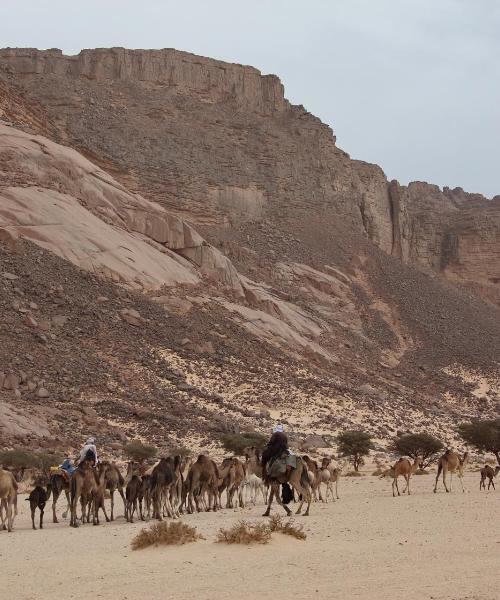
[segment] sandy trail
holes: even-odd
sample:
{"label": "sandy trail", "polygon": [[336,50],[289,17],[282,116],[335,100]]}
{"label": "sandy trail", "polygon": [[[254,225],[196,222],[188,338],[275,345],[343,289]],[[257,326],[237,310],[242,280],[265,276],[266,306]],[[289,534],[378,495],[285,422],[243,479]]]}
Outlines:
{"label": "sandy trail", "polygon": [[[229,546],[213,543],[217,529],[241,518],[261,519],[262,507],[186,516],[184,520],[195,525],[208,539],[181,547],[164,547],[131,552],[130,540],[145,524],[126,524],[122,519],[96,527],[85,525],[74,531],[65,523],[54,525],[48,517],[44,531],[32,531],[26,503],[23,498],[14,534],[0,533],[1,597],[20,600],[77,599],[161,600],[172,599],[221,600],[238,597],[263,600],[287,593],[296,600],[313,598],[328,599],[491,600],[499,598],[500,573],[498,569],[500,532],[497,520],[500,492],[479,493],[479,473],[467,474],[466,484],[470,492],[464,495],[456,485],[453,494],[432,494],[433,476],[422,476],[413,478],[413,496],[392,499],[389,481],[369,476],[357,479],[342,479],[340,491],[341,500],[327,505],[314,504],[310,518],[301,518],[309,537],[305,542],[277,534],[268,546]],[[122,505],[119,499],[118,514],[122,514]]]}

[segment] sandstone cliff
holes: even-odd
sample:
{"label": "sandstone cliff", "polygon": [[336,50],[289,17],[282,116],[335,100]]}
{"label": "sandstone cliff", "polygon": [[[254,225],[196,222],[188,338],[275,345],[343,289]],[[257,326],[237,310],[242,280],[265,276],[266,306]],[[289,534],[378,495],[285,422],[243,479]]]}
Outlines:
{"label": "sandstone cliff", "polygon": [[366,235],[386,252],[412,264],[431,269],[457,280],[477,283],[490,298],[498,298],[500,201],[489,202],[480,196],[417,182],[406,187],[388,183],[379,167],[352,160],[335,146],[335,138],[330,129],[300,107],[290,105],[284,98],[282,85],[276,76],[263,76],[255,68],[225,63],[174,50],[130,50],[115,48],[82,51],[78,56],[64,56],[59,50],[9,49],[0,50],[0,68],[42,105],[59,127],[61,139],[77,146],[96,160],[112,164],[121,180],[195,223],[225,226],[248,220],[325,210],[332,221],[342,217],[356,233]]}
{"label": "sandstone cliff", "polygon": [[[327,442],[339,428],[362,423],[383,441],[402,428],[436,428],[450,440],[456,420],[497,411],[500,400],[494,384],[500,353],[499,309],[479,298],[498,302],[500,202],[419,182],[405,187],[387,180],[380,167],[354,160],[336,146],[333,131],[301,107],[288,104],[279,80],[246,66],[228,64],[172,50],[136,51],[117,49],[84,51],[72,58],[56,50],[8,49],[0,51],[0,189],[0,243],[0,316],[3,353],[0,383],[0,428],[21,440],[20,421],[34,438],[61,427],[66,440],[85,431],[78,414],[81,404],[96,409],[88,418],[110,443],[136,434],[161,444],[167,428],[176,443],[187,437],[199,448],[224,431],[257,426],[267,429],[279,415],[297,435],[321,433]],[[36,406],[38,429],[32,432],[26,415]],[[40,388],[50,395],[40,407]]]}

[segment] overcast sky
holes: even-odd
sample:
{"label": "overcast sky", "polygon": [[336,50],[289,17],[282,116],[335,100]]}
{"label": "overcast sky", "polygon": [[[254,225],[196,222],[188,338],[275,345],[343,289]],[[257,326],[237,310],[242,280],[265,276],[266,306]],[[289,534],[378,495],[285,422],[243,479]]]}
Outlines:
{"label": "overcast sky", "polygon": [[283,81],[287,98],[305,107],[334,128],[338,145],[355,157],[380,164],[390,179],[395,178],[404,184],[411,180],[424,180],[442,185],[458,186],[492,196],[500,192],[500,0],[108,0],[0,0],[0,46],[57,47],[74,54],[82,48],[121,46],[133,48],[175,48],[228,61],[253,65],[265,73],[276,73]]}

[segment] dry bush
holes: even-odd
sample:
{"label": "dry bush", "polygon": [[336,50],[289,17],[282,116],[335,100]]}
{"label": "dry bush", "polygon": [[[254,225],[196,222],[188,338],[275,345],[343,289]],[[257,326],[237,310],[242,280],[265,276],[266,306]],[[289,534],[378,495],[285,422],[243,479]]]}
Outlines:
{"label": "dry bush", "polygon": [[372,472],[372,476],[381,476],[385,471],[385,469],[379,468],[376,469],[376,470]]}
{"label": "dry bush", "polygon": [[281,516],[277,515],[272,515],[269,522],[269,527],[272,532],[276,532],[292,536],[300,540],[305,540],[307,536],[303,529],[303,525],[295,525],[293,521],[288,520],[284,522]]}
{"label": "dry bush", "polygon": [[206,539],[202,535],[197,533],[196,528],[191,527],[180,521],[175,521],[170,523],[164,522],[160,522],[153,525],[148,529],[142,529],[133,539],[131,545],[133,550],[142,549],[150,546],[167,545],[181,545],[202,539]]}
{"label": "dry bush", "polygon": [[415,473],[415,475],[426,475],[430,473],[430,471],[425,469],[426,468],[419,468]]}
{"label": "dry bush", "polygon": [[350,471],[345,474],[345,477],[361,477],[364,475],[358,471]]}
{"label": "dry bush", "polygon": [[217,537],[217,542],[221,543],[236,544],[250,544],[255,543],[266,544],[270,541],[271,535],[271,530],[267,524],[253,524],[243,520],[241,520],[228,529],[220,528]]}

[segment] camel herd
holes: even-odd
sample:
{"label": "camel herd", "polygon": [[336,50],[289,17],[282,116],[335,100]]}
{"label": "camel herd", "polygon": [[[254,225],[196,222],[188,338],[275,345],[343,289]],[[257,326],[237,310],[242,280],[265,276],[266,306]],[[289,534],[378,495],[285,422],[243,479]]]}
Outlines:
{"label": "camel herd", "polygon": [[[95,467],[85,460],[69,478],[62,472],[52,473],[46,486],[36,485],[29,496],[33,529],[35,529],[35,510],[40,510],[39,528],[43,528],[43,515],[46,504],[52,495],[52,515],[54,524],[58,522],[56,508],[59,497],[64,492],[68,504],[62,518],[70,514],[70,525],[75,528],[81,523],[91,523],[98,525],[101,510],[106,521],[113,521],[115,492],[121,495],[126,521],[133,522],[135,517],[144,520],[151,518],[162,520],[165,516],[174,519],[185,513],[204,511],[216,511],[223,507],[222,496],[225,491],[225,508],[244,507],[246,501],[255,505],[260,496],[267,506],[264,516],[269,516],[273,499],[290,515],[291,511],[280,490],[282,484],[288,484],[291,496],[298,500],[297,514],[301,513],[303,505],[307,504],[304,516],[308,515],[312,500],[326,502],[339,499],[338,485],[343,465],[334,466],[329,458],[323,458],[320,463],[307,456],[296,456],[296,467],[271,478],[264,478],[260,452],[254,447],[245,449],[245,461],[235,457],[226,458],[219,464],[208,456],[200,455],[196,460],[185,456],[173,456],[160,459],[153,467],[134,461],[128,462],[125,477],[116,464],[103,460]],[[14,472],[0,468],[0,528],[12,531],[14,519],[17,513],[18,478]],[[464,491],[463,476],[469,457],[467,452],[462,456],[448,449],[439,459],[434,489],[436,493],[440,475],[447,493],[451,491],[453,475],[457,475]],[[382,473],[381,477],[392,476],[392,496],[401,495],[397,481],[401,476],[406,483],[402,493],[410,494],[410,479],[424,463],[420,456],[412,461],[401,457],[393,466]],[[485,480],[489,479],[488,488],[494,485],[494,479],[500,470],[486,465],[481,471],[480,489],[485,489]],[[109,517],[104,500],[107,493],[111,499]]]}

